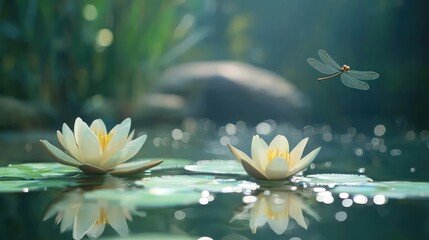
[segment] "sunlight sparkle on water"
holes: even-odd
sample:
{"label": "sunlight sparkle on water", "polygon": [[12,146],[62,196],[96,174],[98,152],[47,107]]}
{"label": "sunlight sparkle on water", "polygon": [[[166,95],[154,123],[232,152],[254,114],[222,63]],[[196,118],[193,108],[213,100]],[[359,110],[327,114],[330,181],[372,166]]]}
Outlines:
{"label": "sunlight sparkle on water", "polygon": [[318,202],[322,202],[326,204],[330,204],[334,202],[334,199],[331,192],[327,191],[323,191],[325,192],[321,192],[317,193],[317,195],[316,199]]}
{"label": "sunlight sparkle on water", "polygon": [[173,129],[171,133],[172,137],[174,140],[178,140],[182,139],[183,135],[183,133],[181,129],[176,129],[178,128],[174,129]]}
{"label": "sunlight sparkle on water", "polygon": [[347,213],[344,211],[340,211],[335,214],[335,219],[340,222],[342,222],[346,220],[347,218]]}
{"label": "sunlight sparkle on water", "polygon": [[262,122],[258,124],[256,128],[257,133],[263,135],[267,135],[272,131],[271,127],[268,123],[264,122]]}
{"label": "sunlight sparkle on water", "polygon": [[229,123],[225,126],[225,130],[228,135],[235,135],[237,132],[237,128],[234,124],[230,123]]}
{"label": "sunlight sparkle on water", "polygon": [[387,201],[385,196],[380,194],[379,194],[375,196],[374,195],[373,202],[377,205],[382,205],[386,203]]}
{"label": "sunlight sparkle on water", "polygon": [[214,240],[212,238],[205,236],[201,237],[197,240]]}
{"label": "sunlight sparkle on water", "polygon": [[390,155],[393,156],[400,156],[402,152],[400,149],[393,149],[390,151]]}
{"label": "sunlight sparkle on water", "polygon": [[345,199],[342,201],[342,205],[347,208],[347,207],[351,207],[353,204],[353,200],[349,199]]}
{"label": "sunlight sparkle on water", "polygon": [[248,203],[252,203],[257,201],[257,197],[253,196],[244,196],[242,200],[244,204],[245,203],[248,204]]}
{"label": "sunlight sparkle on water", "polygon": [[183,211],[178,210],[174,213],[174,217],[178,220],[184,220],[186,217],[186,213]]}
{"label": "sunlight sparkle on water", "polygon": [[416,135],[417,134],[413,131],[408,131],[406,134],[406,139],[407,141],[411,141],[415,139]]}
{"label": "sunlight sparkle on water", "polygon": [[375,126],[374,130],[374,134],[379,137],[383,136],[384,135],[386,131],[386,127],[384,125],[380,124],[376,126]]}
{"label": "sunlight sparkle on water", "polygon": [[345,199],[349,197],[349,194],[345,192],[343,192],[339,194],[339,197],[343,199]]}
{"label": "sunlight sparkle on water", "polygon": [[362,156],[363,154],[363,149],[359,148],[355,148],[354,150],[354,154],[357,156]]}
{"label": "sunlight sparkle on water", "polygon": [[357,194],[357,195],[353,197],[353,201],[358,204],[366,204],[368,202],[368,198],[366,196],[359,194]]}

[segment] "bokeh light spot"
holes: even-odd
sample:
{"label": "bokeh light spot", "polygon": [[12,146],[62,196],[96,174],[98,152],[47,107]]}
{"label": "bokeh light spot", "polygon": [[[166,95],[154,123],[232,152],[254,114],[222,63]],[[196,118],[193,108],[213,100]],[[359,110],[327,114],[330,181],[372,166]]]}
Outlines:
{"label": "bokeh light spot", "polygon": [[83,14],[84,19],[88,21],[92,21],[96,19],[98,12],[97,14],[97,10],[95,6],[91,4],[88,4],[84,6],[82,14]]}
{"label": "bokeh light spot", "polygon": [[342,222],[346,220],[347,218],[347,213],[344,211],[340,211],[335,214],[335,219],[340,222]]}
{"label": "bokeh light spot", "polygon": [[99,31],[96,37],[96,44],[101,47],[107,47],[111,45],[113,41],[113,35],[112,31],[106,28],[104,28]]}
{"label": "bokeh light spot", "polygon": [[386,127],[385,126],[380,124],[380,125],[375,126],[374,130],[374,134],[379,137],[380,137],[384,135],[386,131]]}

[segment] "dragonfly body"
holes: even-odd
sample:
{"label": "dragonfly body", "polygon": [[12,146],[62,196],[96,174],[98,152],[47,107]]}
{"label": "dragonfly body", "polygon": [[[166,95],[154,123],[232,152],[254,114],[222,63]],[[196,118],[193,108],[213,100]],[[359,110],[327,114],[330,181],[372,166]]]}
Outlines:
{"label": "dragonfly body", "polygon": [[320,72],[326,74],[330,74],[330,76],[322,77],[316,79],[320,81],[330,79],[341,75],[341,79],[342,83],[348,87],[357,89],[362,90],[369,90],[369,85],[361,80],[374,80],[378,78],[379,74],[375,72],[371,71],[362,71],[350,70],[350,66],[346,65],[341,66],[331,58],[327,52],[323,50],[319,50],[318,53],[320,58],[322,62],[313,58],[308,58],[307,61],[311,66]]}

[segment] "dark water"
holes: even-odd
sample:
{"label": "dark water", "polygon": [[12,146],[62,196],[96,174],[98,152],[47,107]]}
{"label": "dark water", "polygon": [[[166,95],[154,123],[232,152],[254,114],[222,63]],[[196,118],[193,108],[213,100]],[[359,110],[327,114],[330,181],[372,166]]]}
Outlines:
{"label": "dark water", "polygon": [[[406,197],[402,199],[364,195],[340,195],[324,185],[327,195],[320,194],[321,189],[284,182],[272,185],[257,181],[247,176],[224,174],[208,174],[191,172],[178,168],[161,169],[122,178],[107,176],[94,177],[78,174],[53,178],[70,182],[73,187],[52,187],[0,194],[1,224],[0,235],[4,239],[72,239],[75,226],[71,222],[69,228],[61,234],[61,223],[57,225],[55,220],[58,213],[62,212],[64,222],[66,209],[80,209],[84,211],[95,211],[102,216],[110,208],[120,207],[123,216],[129,214],[133,220],[126,220],[131,239],[336,239],[429,239],[429,204],[425,197]],[[268,122],[271,129],[264,138],[269,142],[276,133],[282,133],[290,137],[291,147],[303,136],[310,136],[310,142],[307,151],[321,145],[323,150],[305,174],[335,173],[364,174],[376,181],[428,181],[426,172],[428,152],[426,132],[392,131],[377,137],[372,129],[362,133],[352,128],[337,132],[326,125],[314,126],[296,129],[289,125],[278,125]],[[165,127],[147,132],[157,138],[150,138],[139,154],[148,157],[176,155],[184,158],[183,162],[207,159],[233,159],[223,145],[225,138],[248,153],[251,135],[261,131],[261,126],[255,128],[237,124],[235,130],[231,132],[231,126],[214,127],[200,122],[196,131],[189,134],[189,139],[174,139],[171,134],[174,127]],[[89,197],[88,193],[103,189],[120,189],[137,192],[154,186],[140,185],[136,181],[158,176],[181,176],[208,177],[230,181],[243,180],[259,184],[259,188],[253,190],[245,189],[222,192],[207,185],[207,191],[203,190],[205,185],[178,179],[177,185],[164,187],[171,189],[199,187],[180,196],[166,192],[163,199],[141,197],[139,201],[119,194],[115,199],[115,192]],[[45,162],[51,160],[42,152],[31,157],[40,147],[29,140],[33,137],[19,135],[12,139],[11,134],[2,136],[2,144],[16,147],[8,152],[8,158],[23,157],[36,161]],[[110,218],[99,238],[120,238],[118,232],[111,227],[115,224]],[[175,198],[186,199],[196,193],[199,200],[188,202]],[[25,150],[25,144],[34,144],[30,152]],[[53,215],[48,218],[45,214],[56,207]],[[37,135],[50,138],[51,134]],[[164,203],[168,198],[173,204]],[[103,217],[99,217],[99,223],[103,223]],[[22,151],[14,155],[12,151]],[[6,139],[14,140],[7,144]],[[298,216],[303,216],[301,223]]]}

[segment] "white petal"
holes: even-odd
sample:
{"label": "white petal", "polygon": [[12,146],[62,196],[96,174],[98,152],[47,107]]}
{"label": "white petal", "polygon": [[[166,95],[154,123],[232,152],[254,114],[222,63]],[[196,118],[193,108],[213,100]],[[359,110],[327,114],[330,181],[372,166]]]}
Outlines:
{"label": "white petal", "polygon": [[118,166],[111,171],[109,171],[110,174],[115,175],[131,174],[143,171],[150,168],[154,167],[162,163],[164,161],[160,160],[151,161],[147,160],[142,160],[144,161],[140,161],[124,163]]}
{"label": "white petal", "polygon": [[318,154],[321,148],[322,147],[318,147],[318,148],[314,150],[307,155],[303,158],[294,166],[289,171],[291,176],[301,171],[311,164],[311,163],[315,158]]}
{"label": "white petal", "polygon": [[143,135],[131,141],[123,147],[120,151],[120,157],[116,162],[110,161],[110,159],[105,163],[105,167],[108,168],[113,168],[125,162],[137,154],[145,142],[147,138],[147,135]]}
{"label": "white petal", "polygon": [[135,130],[133,130],[128,137],[127,142],[127,143],[131,141],[132,140],[135,133]]}
{"label": "white petal", "polygon": [[76,119],[74,125],[74,134],[75,140],[78,146],[79,146],[79,141],[78,143],[79,137],[80,130],[79,132],[80,127],[83,122],[81,118],[79,117],[77,118]]}
{"label": "white petal", "polygon": [[269,146],[268,148],[271,149],[276,149],[280,151],[281,152],[285,152],[289,154],[289,143],[286,137],[282,135],[277,135],[272,141]]}
{"label": "white petal", "polygon": [[108,207],[106,210],[108,220],[113,229],[115,229],[118,234],[122,237],[128,236],[129,235],[129,231],[125,216],[121,208],[119,206],[117,207]]}
{"label": "white petal", "polygon": [[263,171],[266,167],[268,163],[267,154],[268,146],[264,140],[262,139],[257,135],[255,135],[252,140],[251,149],[251,153],[253,161],[258,165],[259,169]]}
{"label": "white petal", "polygon": [[252,231],[253,234],[255,234],[258,227],[260,227],[264,226],[267,222],[266,214],[267,210],[267,207],[264,195],[259,194],[257,197],[257,200],[250,210],[249,226]]}
{"label": "white petal", "polygon": [[107,132],[106,127],[104,123],[101,119],[97,119],[93,121],[90,126],[90,129],[98,133],[107,134]]}
{"label": "white petal", "polygon": [[64,210],[63,215],[63,216],[60,227],[60,232],[62,233],[71,228],[74,222],[74,221],[79,209],[78,207],[69,206],[69,207]]}
{"label": "white petal", "polygon": [[53,157],[59,162],[65,165],[66,165],[72,166],[77,167],[82,164],[81,163],[65,153],[45,140],[41,140],[41,142],[48,152],[48,153],[52,154],[52,158]]}
{"label": "white petal", "polygon": [[281,219],[270,219],[269,218],[268,223],[270,227],[276,234],[280,235],[284,233],[287,229],[289,223],[289,219],[287,216],[283,216],[279,218]]}
{"label": "white petal", "polygon": [[107,173],[107,170],[101,169],[103,168],[96,167],[89,165],[84,164],[79,166],[79,169],[88,174],[101,175]]}
{"label": "white petal", "polygon": [[49,206],[49,207],[45,213],[44,212],[43,219],[41,220],[45,221],[55,215],[58,211],[59,210],[54,207],[56,206]]}
{"label": "white petal", "polygon": [[301,160],[302,154],[306,145],[308,141],[308,138],[305,138],[299,142],[291,152],[290,155],[290,167],[295,166],[296,163]]}
{"label": "white petal", "polygon": [[87,233],[87,236],[94,239],[100,237],[103,232],[104,232],[106,224],[94,224]]}
{"label": "white petal", "polygon": [[127,142],[127,140],[129,132],[131,126],[131,122],[129,121],[124,122],[120,124],[117,131],[112,136],[106,148],[106,153],[107,151],[110,155],[111,154],[123,148]]}
{"label": "white petal", "polygon": [[131,119],[129,118],[124,119],[120,124],[117,124],[114,128],[113,127],[109,133],[110,134],[116,134],[116,133],[120,127],[121,127],[127,124],[131,126]]}
{"label": "white petal", "polygon": [[[227,145],[230,151],[234,156],[235,158],[241,162],[241,160],[244,160],[248,162],[253,162],[253,161],[250,157],[241,151],[229,144]],[[252,163],[252,165],[256,165],[253,163]]]}
{"label": "white petal", "polygon": [[229,144],[227,146],[236,159],[239,160],[243,167],[247,173],[249,175],[257,179],[267,179],[265,175],[258,164],[253,160],[249,158],[246,154]]}
{"label": "white petal", "polygon": [[58,129],[57,132],[57,137],[61,145],[65,150],[66,148],[64,142],[64,138],[62,134]]}
{"label": "white petal", "polygon": [[269,163],[265,171],[266,177],[270,180],[281,180],[285,179],[289,176],[287,160],[281,157],[276,157]]}
{"label": "white petal", "polygon": [[289,201],[290,199],[289,208],[289,216],[294,219],[298,224],[299,225],[305,229],[307,229],[307,223],[305,222],[301,207],[301,199],[298,198],[300,197],[290,196]]}
{"label": "white petal", "polygon": [[259,168],[255,165],[253,165],[253,162],[249,162],[243,159],[242,161],[241,159],[241,163],[247,174],[255,178],[255,179],[264,180],[268,180],[267,175],[266,177],[265,173],[258,169]]}
{"label": "white petal", "polygon": [[96,135],[90,129],[87,125],[87,124],[83,122],[79,130],[79,138],[78,142],[80,142],[79,148],[81,156],[80,156],[83,162],[96,167],[100,164],[100,159],[102,154],[102,150],[98,139]]}
{"label": "white petal", "polygon": [[75,140],[75,137],[70,129],[67,124],[64,123],[62,127],[62,130],[64,145],[67,152],[76,159],[79,159],[80,161],[81,156]]}
{"label": "white petal", "polygon": [[82,205],[77,214],[74,222],[73,229],[73,238],[76,239],[81,239],[89,230],[95,223],[98,218],[100,213],[100,209],[98,205],[94,203],[87,203],[83,205]]}

